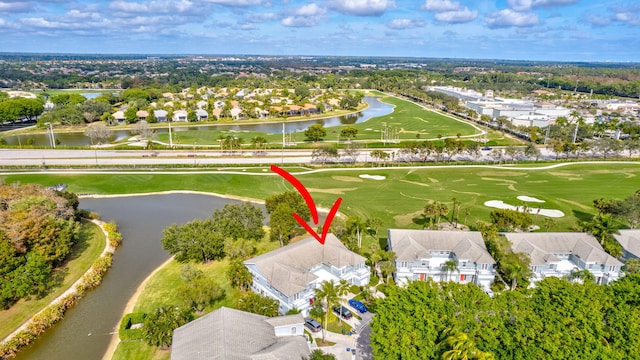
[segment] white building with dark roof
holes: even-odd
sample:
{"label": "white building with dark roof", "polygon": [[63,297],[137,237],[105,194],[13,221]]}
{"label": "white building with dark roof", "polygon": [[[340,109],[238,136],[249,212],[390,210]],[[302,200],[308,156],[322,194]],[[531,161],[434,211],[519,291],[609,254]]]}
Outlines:
{"label": "white building with dark roof", "polygon": [[624,264],[605,252],[595,237],[585,233],[553,232],[551,233],[506,233],[502,234],[511,242],[513,252],[527,254],[531,260],[530,267],[533,273],[531,280],[533,284],[547,277],[570,277],[574,270],[587,270],[592,273],[597,284],[607,284],[621,277],[621,269]]}
{"label": "white building with dark roof", "polygon": [[265,359],[298,360],[308,358],[310,354],[309,345],[304,335],[304,318],[299,314],[270,318],[265,316],[223,307],[204,316],[186,324],[174,330],[171,356],[171,360],[252,360]]}
{"label": "white building with dark roof", "polygon": [[[410,281],[432,279],[436,281],[452,281],[460,283],[474,283],[488,290],[495,277],[495,262],[487,250],[480,232],[423,230],[411,230],[389,229],[388,234],[388,240],[389,250],[396,253],[396,269],[395,280],[398,285],[403,285]],[[451,259],[457,262],[457,270],[452,272],[447,271],[444,264]]]}
{"label": "white building with dark roof", "polygon": [[254,258],[245,261],[244,263],[251,273],[253,278],[252,291],[277,299],[280,304],[279,309],[280,313],[285,313],[295,307],[305,315],[315,300],[315,290],[324,281],[332,281],[336,283],[345,279],[349,284],[361,286],[368,284],[370,279],[370,272],[369,267],[365,265],[365,258],[347,249],[338,238],[329,233],[323,246],[315,238],[310,237]]}
{"label": "white building with dark roof", "polygon": [[618,230],[619,234],[613,234],[614,238],[620,243],[622,247],[624,252],[624,256],[626,259],[633,258],[640,258],[640,229],[621,229],[623,230]]}

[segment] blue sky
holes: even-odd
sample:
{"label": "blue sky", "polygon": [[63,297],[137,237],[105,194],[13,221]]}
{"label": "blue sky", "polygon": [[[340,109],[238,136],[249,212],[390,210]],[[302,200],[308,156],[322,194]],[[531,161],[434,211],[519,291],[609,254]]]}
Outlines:
{"label": "blue sky", "polygon": [[324,0],[309,1],[289,0],[168,0],[135,1],[131,0],[96,1],[74,0],[0,0],[0,52],[110,53],[167,54],[234,54],[375,56],[580,61],[607,61],[640,62],[640,1],[626,0],[503,0],[499,1],[469,0]]}

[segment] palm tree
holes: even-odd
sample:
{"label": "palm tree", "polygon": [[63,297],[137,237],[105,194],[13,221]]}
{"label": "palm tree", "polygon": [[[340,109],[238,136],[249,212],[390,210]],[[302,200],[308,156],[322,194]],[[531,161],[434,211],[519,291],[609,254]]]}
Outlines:
{"label": "palm tree", "polygon": [[320,287],[315,289],[315,293],[316,299],[320,300],[324,304],[325,308],[324,317],[323,330],[323,344],[326,339],[326,330],[328,322],[328,315],[333,305],[339,302],[341,298],[348,290],[348,284],[343,280],[337,285],[332,281],[323,281],[320,285]]}
{"label": "palm tree", "polygon": [[571,271],[570,276],[570,280],[575,281],[579,281],[584,283],[589,282],[594,282],[595,278],[593,274],[586,269],[581,270],[577,268],[576,268]]}
{"label": "palm tree", "polygon": [[494,358],[493,354],[479,350],[473,340],[465,333],[456,331],[455,334],[453,328],[447,328],[442,334],[444,338],[438,345],[443,349],[442,356],[442,360],[493,360]]}
{"label": "palm tree", "polygon": [[583,231],[587,231],[592,233],[599,241],[601,245],[604,245],[606,239],[613,234],[618,232],[615,226],[615,219],[609,214],[604,214],[595,216],[592,221],[583,224]]}
{"label": "palm tree", "polygon": [[459,271],[457,262],[455,259],[451,259],[446,261],[443,263],[443,270],[447,273],[448,277],[448,281],[451,281],[451,274],[455,271]]}
{"label": "palm tree", "polygon": [[257,136],[253,138],[252,137],[251,142],[252,146],[257,150],[260,149],[264,148],[264,147],[267,142],[267,141],[264,137],[260,136]]}

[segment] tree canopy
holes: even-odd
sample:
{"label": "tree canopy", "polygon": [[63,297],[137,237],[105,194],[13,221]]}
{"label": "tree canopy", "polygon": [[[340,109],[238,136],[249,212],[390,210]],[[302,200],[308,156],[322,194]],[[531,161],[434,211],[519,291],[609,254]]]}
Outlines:
{"label": "tree canopy", "polygon": [[264,217],[261,209],[249,203],[241,204],[228,204],[222,209],[216,209],[211,218],[203,220],[197,219],[182,225],[174,224],[164,229],[162,241],[163,249],[174,255],[177,261],[182,262],[194,261],[205,262],[225,258],[225,244],[229,249],[229,242],[240,239],[249,240],[260,240],[265,235],[261,225]]}
{"label": "tree canopy", "polygon": [[58,266],[66,259],[77,240],[79,232],[79,225],[74,217],[77,198],[36,185],[0,185],[0,308],[6,308],[20,299],[31,295],[42,294],[49,288],[53,269]]}
{"label": "tree canopy", "polygon": [[640,344],[640,274],[625,277],[607,286],[600,286],[592,282],[578,283],[551,277],[537,283],[536,288],[510,292],[503,292],[491,298],[473,284],[442,283],[416,281],[403,288],[393,288],[388,296],[377,303],[377,314],[372,323],[371,342],[375,358],[401,358],[440,359],[450,355],[466,353],[470,358],[523,359],[616,359],[634,357]]}

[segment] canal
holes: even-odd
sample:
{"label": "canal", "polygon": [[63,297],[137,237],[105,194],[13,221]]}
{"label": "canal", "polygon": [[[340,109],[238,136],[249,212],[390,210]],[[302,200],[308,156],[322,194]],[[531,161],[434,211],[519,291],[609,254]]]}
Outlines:
{"label": "canal", "polygon": [[163,228],[175,223],[181,224],[196,218],[203,219],[210,216],[214,210],[239,201],[220,197],[192,194],[165,194],[163,195],[133,196],[109,198],[84,198],[80,200],[80,207],[101,214],[102,221],[116,221],[123,236],[123,243],[114,256],[113,265],[99,287],[85,296],[74,308],[70,309],[63,320],[40,337],[30,346],[19,353],[17,359],[42,360],[101,359],[108,347],[113,332],[117,332],[117,326],[127,303],[141,282],[156,268],[169,258],[169,254],[161,248],[161,240]]}

